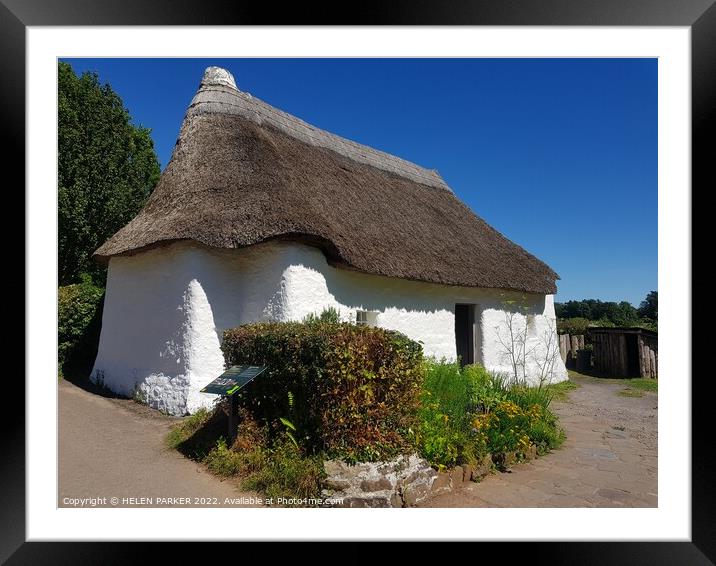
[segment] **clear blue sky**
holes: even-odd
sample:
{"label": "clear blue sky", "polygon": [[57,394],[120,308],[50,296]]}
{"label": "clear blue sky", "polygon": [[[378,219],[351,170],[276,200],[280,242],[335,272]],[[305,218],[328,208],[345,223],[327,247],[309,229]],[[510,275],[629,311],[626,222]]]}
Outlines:
{"label": "clear blue sky", "polygon": [[457,195],[492,226],[546,262],[559,273],[557,301],[590,298],[612,301],[626,300],[637,306],[650,290],[657,290],[657,59],[71,59],[75,71],[94,70],[120,94],[136,123],[150,128],[163,169],[170,158],[182,119],[207,65],[223,66],[232,72],[239,88],[319,127],[439,171]]}

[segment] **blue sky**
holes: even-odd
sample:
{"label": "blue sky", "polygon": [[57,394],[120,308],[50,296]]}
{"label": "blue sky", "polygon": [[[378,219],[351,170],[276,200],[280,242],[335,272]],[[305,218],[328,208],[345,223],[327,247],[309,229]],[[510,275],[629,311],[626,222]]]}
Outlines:
{"label": "blue sky", "polygon": [[169,161],[184,113],[207,66],[218,65],[231,70],[240,89],[324,129],[437,170],[463,201],[495,228],[543,260],[559,273],[557,301],[590,298],[613,301],[627,300],[637,306],[650,290],[657,290],[657,59],[573,59],[68,59],[77,72],[93,70],[121,96],[136,123],[150,128],[163,169]]}

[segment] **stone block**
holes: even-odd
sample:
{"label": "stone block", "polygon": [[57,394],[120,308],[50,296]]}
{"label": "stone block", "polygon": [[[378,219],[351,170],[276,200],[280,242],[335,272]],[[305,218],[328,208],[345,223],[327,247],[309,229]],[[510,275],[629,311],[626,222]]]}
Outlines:
{"label": "stone block", "polygon": [[537,456],[537,447],[533,444],[531,444],[524,454],[525,460],[534,460]]}
{"label": "stone block", "polygon": [[472,481],[478,481],[492,472],[493,460],[491,454],[486,454],[477,462],[473,468],[472,473]]}
{"label": "stone block", "polygon": [[439,472],[432,485],[431,489],[431,493],[434,494],[442,493],[450,491],[451,487],[450,475],[446,472]]}
{"label": "stone block", "polygon": [[364,492],[371,492],[388,490],[393,489],[393,485],[387,478],[383,477],[378,477],[380,478],[362,480],[360,484],[360,489]]}
{"label": "stone block", "polygon": [[420,484],[414,484],[407,487],[402,491],[402,498],[406,507],[413,507],[422,501],[428,498],[431,494],[431,485],[424,483]]}
{"label": "stone block", "polygon": [[463,482],[464,471],[462,466],[456,466],[449,471],[451,486],[453,488],[458,488]]}

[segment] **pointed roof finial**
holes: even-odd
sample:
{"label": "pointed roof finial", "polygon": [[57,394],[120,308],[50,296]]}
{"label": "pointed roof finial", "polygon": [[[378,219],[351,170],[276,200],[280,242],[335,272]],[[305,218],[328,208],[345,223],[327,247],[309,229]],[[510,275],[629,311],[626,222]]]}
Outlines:
{"label": "pointed roof finial", "polygon": [[218,85],[227,86],[232,88],[238,90],[233,75],[228,70],[215,66],[210,66],[205,71],[201,82],[201,86],[210,85]]}

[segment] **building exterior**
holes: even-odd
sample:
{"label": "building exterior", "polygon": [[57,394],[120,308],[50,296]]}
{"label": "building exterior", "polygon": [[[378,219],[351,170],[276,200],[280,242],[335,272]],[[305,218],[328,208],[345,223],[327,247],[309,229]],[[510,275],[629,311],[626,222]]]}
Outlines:
{"label": "building exterior", "polygon": [[436,172],[322,131],[237,89],[231,74],[212,66],[206,72],[185,117],[171,161],[143,210],[95,252],[96,259],[109,265],[101,338],[93,375],[114,391],[129,395],[139,392],[151,406],[172,414],[187,414],[213,401],[199,390],[224,370],[220,342],[224,329],[258,320],[299,320],[333,305],[344,319],[398,330],[423,343],[426,355],[485,365],[490,370],[519,375],[531,381],[566,379],[566,371],[559,355],[553,301],[558,276],[548,266],[497,232],[458,200]]}
{"label": "building exterior", "polygon": [[658,378],[658,336],[656,332],[636,327],[631,328],[617,327],[590,327],[587,332],[592,344],[593,370],[600,375],[618,377],[625,377]]}

